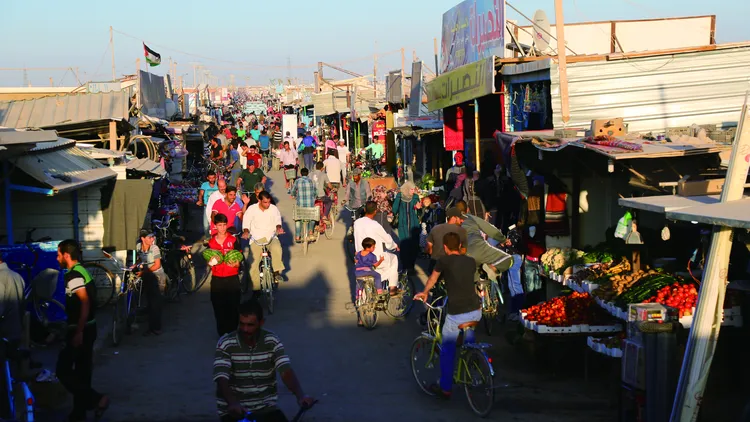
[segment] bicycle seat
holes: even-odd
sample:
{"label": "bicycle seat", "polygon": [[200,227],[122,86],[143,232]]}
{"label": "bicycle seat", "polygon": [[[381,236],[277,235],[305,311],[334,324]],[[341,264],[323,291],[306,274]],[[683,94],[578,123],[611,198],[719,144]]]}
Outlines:
{"label": "bicycle seat", "polygon": [[471,329],[479,325],[479,322],[477,321],[472,321],[464,323],[458,325],[459,330]]}

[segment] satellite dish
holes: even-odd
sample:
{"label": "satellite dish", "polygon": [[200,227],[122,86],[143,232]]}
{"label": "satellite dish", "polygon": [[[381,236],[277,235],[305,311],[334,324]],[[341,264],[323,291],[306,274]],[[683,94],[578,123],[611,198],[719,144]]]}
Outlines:
{"label": "satellite dish", "polygon": [[534,23],[533,27],[534,37],[534,46],[544,54],[549,48],[551,28],[549,21],[546,14],[543,10],[539,9],[534,14],[533,19]]}

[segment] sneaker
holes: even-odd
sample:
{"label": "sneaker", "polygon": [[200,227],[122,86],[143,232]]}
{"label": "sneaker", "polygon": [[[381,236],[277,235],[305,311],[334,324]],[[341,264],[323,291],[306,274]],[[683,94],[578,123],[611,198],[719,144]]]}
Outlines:
{"label": "sneaker", "polygon": [[452,393],[443,391],[439,385],[437,384],[431,384],[428,388],[428,390],[441,400],[448,400],[451,398],[451,394]]}
{"label": "sneaker", "polygon": [[284,277],[278,272],[275,272],[274,275],[274,283],[277,284],[281,283],[286,281]]}

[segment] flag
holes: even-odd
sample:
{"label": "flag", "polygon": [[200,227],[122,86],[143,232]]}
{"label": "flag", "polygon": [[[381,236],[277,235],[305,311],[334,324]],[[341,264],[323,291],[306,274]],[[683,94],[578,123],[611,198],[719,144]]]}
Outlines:
{"label": "flag", "polygon": [[144,53],[147,63],[151,66],[158,66],[161,62],[161,55],[156,52],[152,50],[147,46],[146,47],[145,42],[143,45],[144,49]]}

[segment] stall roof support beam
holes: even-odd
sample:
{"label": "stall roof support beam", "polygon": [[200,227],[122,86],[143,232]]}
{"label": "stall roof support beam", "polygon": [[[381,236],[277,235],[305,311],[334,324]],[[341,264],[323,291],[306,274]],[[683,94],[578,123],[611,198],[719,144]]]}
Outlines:
{"label": "stall roof support beam", "polygon": [[48,196],[53,196],[56,192],[52,189],[45,188],[41,188],[26,186],[13,184],[9,184],[9,188],[13,190],[32,193],[42,194]]}
{"label": "stall roof support beam", "polygon": [[3,161],[3,165],[4,189],[5,209],[6,225],[6,235],[8,244],[14,244],[13,227],[12,217],[11,194],[10,171],[10,165],[8,161]]}

